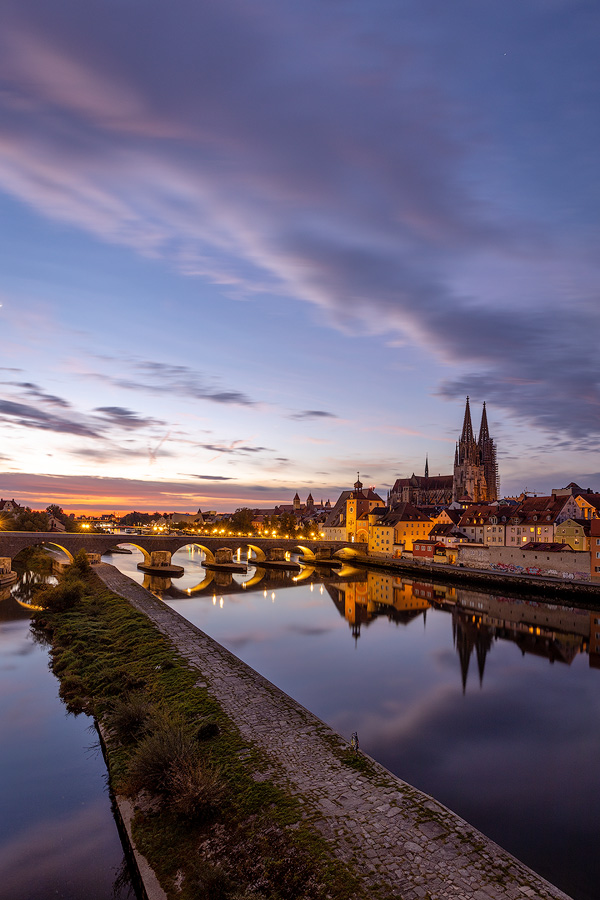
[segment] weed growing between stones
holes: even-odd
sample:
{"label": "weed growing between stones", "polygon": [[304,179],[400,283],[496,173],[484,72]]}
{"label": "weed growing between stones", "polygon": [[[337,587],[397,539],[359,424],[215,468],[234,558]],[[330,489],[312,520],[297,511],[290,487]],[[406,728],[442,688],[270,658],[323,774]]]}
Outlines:
{"label": "weed growing between stones", "polygon": [[[175,652],[149,619],[107,588],[85,561],[77,561],[60,580],[54,596],[77,596],[73,603],[45,602],[45,608],[35,614],[35,627],[51,641],[51,665],[61,682],[61,694],[70,711],[92,713],[102,725],[111,784],[116,793],[131,796],[139,806],[132,829],[137,846],[151,863],[170,899],[189,900],[202,896],[223,900],[360,900],[386,895],[367,887],[335,857],[325,841],[302,821],[302,806],[298,800],[268,779],[253,780],[253,774],[268,769],[269,761],[254,748],[250,748],[205,688],[196,686],[198,674]],[[83,584],[70,594],[66,589],[76,582]]]}

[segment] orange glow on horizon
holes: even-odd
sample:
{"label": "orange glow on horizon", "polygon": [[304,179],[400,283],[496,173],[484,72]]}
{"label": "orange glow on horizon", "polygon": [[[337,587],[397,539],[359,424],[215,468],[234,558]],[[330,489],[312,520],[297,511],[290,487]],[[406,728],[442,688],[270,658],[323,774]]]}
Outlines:
{"label": "orange glow on horizon", "polygon": [[21,505],[38,511],[45,510],[49,504],[57,504],[68,514],[72,513],[77,517],[92,515],[116,514],[121,515],[134,511],[146,513],[167,512],[196,513],[199,508],[204,510],[215,509],[219,512],[232,512],[241,507],[257,508],[274,506],[289,503],[288,492],[280,499],[272,499],[241,497],[235,498],[229,497],[221,499],[213,497],[182,495],[166,492],[164,496],[146,495],[137,493],[125,498],[120,494],[92,495],[76,492],[69,494],[63,490],[55,493],[15,491],[15,501]]}

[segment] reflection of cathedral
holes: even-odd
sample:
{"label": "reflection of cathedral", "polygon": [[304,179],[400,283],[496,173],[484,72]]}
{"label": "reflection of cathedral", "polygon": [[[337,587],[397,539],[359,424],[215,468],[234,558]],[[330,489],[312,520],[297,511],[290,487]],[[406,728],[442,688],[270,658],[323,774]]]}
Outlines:
{"label": "reflection of cathedral", "polygon": [[[519,601],[482,593],[462,590],[458,592],[458,602],[451,608],[453,636],[460,662],[463,690],[465,690],[471,657],[475,651],[478,667],[480,686],[483,681],[486,659],[493,642],[497,640],[506,640],[514,643],[520,648],[523,655],[528,654],[546,658],[551,663],[559,662],[569,666],[578,654],[590,651],[590,614],[588,610],[562,607],[552,607],[532,601]],[[593,666],[592,653],[589,666]]]}
{"label": "reflection of cathedral", "polygon": [[579,653],[589,653],[591,667],[600,666],[600,615],[583,609],[549,606],[532,601],[512,599],[425,582],[415,582],[384,573],[369,571],[363,580],[327,585],[327,590],[340,614],[347,620],[353,638],[357,640],[362,630],[381,617],[406,626],[421,616],[425,626],[427,610],[432,607],[451,613],[453,642],[459,659],[463,692],[465,692],[472,656],[476,661],[480,687],[483,681],[487,656],[496,640],[511,641],[519,647],[523,655],[530,654],[569,665]]}
{"label": "reflection of cathedral", "polygon": [[464,616],[456,605],[452,611],[452,625],[454,642],[460,661],[463,691],[465,694],[470,661],[474,648],[476,653],[480,687],[482,685],[487,654],[491,647],[492,641],[491,630],[481,626],[480,621],[476,620],[475,616]]}

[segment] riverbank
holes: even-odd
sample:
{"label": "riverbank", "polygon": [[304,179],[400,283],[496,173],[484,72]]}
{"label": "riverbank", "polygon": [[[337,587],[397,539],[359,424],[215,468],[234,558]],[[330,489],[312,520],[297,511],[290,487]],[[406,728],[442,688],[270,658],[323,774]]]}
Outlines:
{"label": "riverbank", "polygon": [[[549,884],[446,808],[399,779],[365,755],[353,756],[342,737],[172,610],[108,564],[94,567],[107,586],[149,617],[196,674],[197,682],[212,696],[235,725],[246,745],[243,755],[249,776],[267,781],[291,791],[302,807],[301,821],[317,831],[325,849],[347,865],[371,897],[376,887],[391,896],[412,900],[423,897],[455,900],[526,897],[565,898],[566,894]],[[252,754],[257,752],[269,766],[257,773]]]}

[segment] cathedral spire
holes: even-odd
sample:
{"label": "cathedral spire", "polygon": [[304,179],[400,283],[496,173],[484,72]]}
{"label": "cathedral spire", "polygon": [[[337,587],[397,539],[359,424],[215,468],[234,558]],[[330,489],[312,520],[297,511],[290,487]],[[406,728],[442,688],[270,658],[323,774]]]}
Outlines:
{"label": "cathedral spire", "polygon": [[472,425],[469,401],[469,397],[467,395],[462,434],[461,437],[461,442],[467,442],[469,443],[474,442],[474,435]]}
{"label": "cathedral spire", "polygon": [[484,400],[479,436],[479,443],[481,446],[483,442],[490,439],[489,429],[487,419],[486,404]]}
{"label": "cathedral spire", "polygon": [[424,477],[428,478],[429,476],[428,457],[428,455],[426,455],[425,468],[424,473]]}

